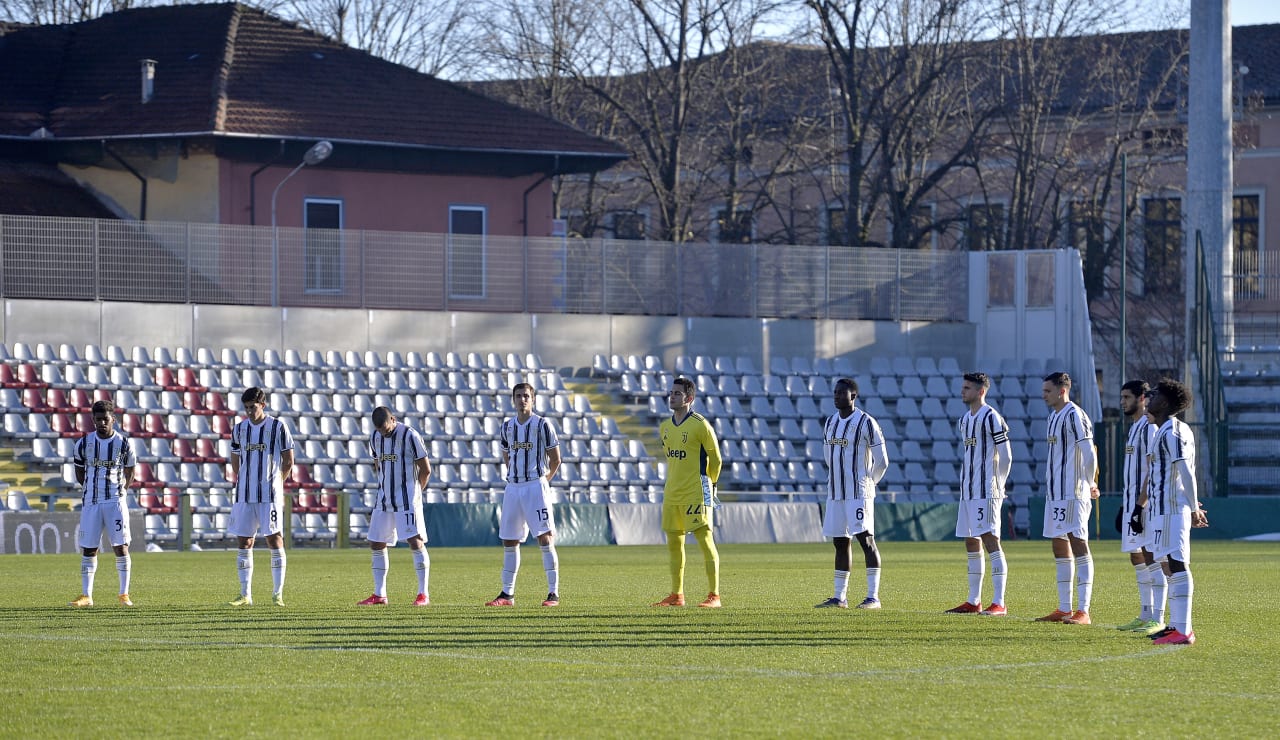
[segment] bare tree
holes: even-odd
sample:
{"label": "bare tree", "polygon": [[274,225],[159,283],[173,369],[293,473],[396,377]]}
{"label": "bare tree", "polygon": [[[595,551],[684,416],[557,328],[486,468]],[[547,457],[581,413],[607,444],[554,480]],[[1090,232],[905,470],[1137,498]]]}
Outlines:
{"label": "bare tree", "polygon": [[109,13],[134,7],[153,5],[158,3],[145,0],[0,0],[0,18],[22,23],[41,24],[60,24],[81,22]]}

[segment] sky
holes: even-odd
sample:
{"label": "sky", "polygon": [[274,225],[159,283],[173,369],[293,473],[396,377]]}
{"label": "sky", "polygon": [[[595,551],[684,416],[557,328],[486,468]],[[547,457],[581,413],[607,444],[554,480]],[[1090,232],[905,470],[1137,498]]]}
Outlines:
{"label": "sky", "polygon": [[1231,22],[1233,26],[1246,25],[1254,25],[1272,23],[1280,23],[1280,3],[1275,0],[1231,0]]}

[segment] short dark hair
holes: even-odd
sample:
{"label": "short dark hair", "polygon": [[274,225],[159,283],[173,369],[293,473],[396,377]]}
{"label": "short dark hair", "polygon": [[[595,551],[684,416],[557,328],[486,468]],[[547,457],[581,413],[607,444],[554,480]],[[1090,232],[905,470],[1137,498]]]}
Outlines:
{"label": "short dark hair", "polygon": [[1070,375],[1066,372],[1062,371],[1058,371],[1049,374],[1042,379],[1046,382],[1050,382],[1060,388],[1064,388],[1068,390],[1072,387],[1072,383]]}
{"label": "short dark hair", "polygon": [[115,406],[112,400],[98,400],[92,404],[91,411],[94,414],[102,413],[110,415],[115,413]]}
{"label": "short dark hair", "polygon": [[243,392],[241,398],[243,403],[266,403],[267,399],[267,395],[264,390],[256,386],[247,389]]}
{"label": "short dark hair", "polygon": [[536,395],[536,391],[530,383],[522,382],[513,386],[511,393],[513,396],[522,389],[527,389],[531,397]]}
{"label": "short dark hair", "polygon": [[982,388],[986,389],[990,388],[990,378],[985,372],[969,372],[962,375],[962,380],[976,384]]}
{"label": "short dark hair", "polygon": [[859,392],[859,387],[856,381],[851,378],[843,377],[837,379],[834,385],[837,387],[842,384],[847,385],[853,393],[853,396],[856,398]]}
{"label": "short dark hair", "polygon": [[1165,377],[1158,381],[1155,390],[1168,401],[1170,408],[1170,416],[1175,415],[1187,409],[1191,404],[1192,396],[1187,386],[1171,378]]}
{"label": "short dark hair", "polygon": [[1143,397],[1150,389],[1149,384],[1144,380],[1130,380],[1122,385],[1121,391],[1128,391],[1137,397]]}
{"label": "short dark hair", "polygon": [[696,384],[688,378],[681,376],[674,379],[671,383],[675,386],[678,386],[684,389],[685,393],[691,397],[696,396]]}
{"label": "short dark hair", "polygon": [[372,413],[372,420],[375,427],[380,427],[390,419],[394,419],[394,414],[387,406],[379,406],[374,409]]}

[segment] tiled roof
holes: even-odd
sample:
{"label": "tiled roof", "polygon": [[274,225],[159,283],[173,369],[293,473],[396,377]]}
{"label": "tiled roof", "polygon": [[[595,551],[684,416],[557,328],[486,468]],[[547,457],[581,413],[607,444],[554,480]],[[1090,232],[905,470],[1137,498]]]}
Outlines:
{"label": "tiled roof", "polygon": [[[621,159],[626,153],[617,146],[553,120],[351,48],[239,3],[141,8],[121,11],[69,26],[0,26],[0,136],[25,137],[43,125],[58,139],[209,134],[350,141],[477,151],[563,153]],[[141,59],[156,60],[154,99],[141,103]]]}

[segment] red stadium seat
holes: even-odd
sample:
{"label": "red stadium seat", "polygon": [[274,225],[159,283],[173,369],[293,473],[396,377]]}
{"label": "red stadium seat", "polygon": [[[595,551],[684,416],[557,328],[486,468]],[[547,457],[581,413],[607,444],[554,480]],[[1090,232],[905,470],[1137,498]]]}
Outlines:
{"label": "red stadium seat", "polygon": [[153,491],[164,487],[164,483],[156,479],[153,467],[150,463],[139,463],[136,468],[135,473],[135,482],[137,486],[145,491]]}
{"label": "red stadium seat", "polygon": [[302,465],[295,465],[292,474],[292,480],[295,487],[307,490],[317,490],[323,486],[313,478],[309,467]]}
{"label": "red stadium seat", "polygon": [[0,387],[18,389],[26,387],[17,377],[12,367],[7,364],[0,364]]}
{"label": "red stadium seat", "polygon": [[202,392],[207,389],[199,382],[197,373],[193,369],[187,368],[182,368],[177,371],[177,384],[185,391],[197,391]]}
{"label": "red stadium seat", "polygon": [[87,391],[79,388],[71,389],[67,406],[77,412],[86,412],[91,411],[93,400]]}
{"label": "red stadium seat", "polygon": [[181,458],[182,462],[191,462],[195,463],[204,462],[192,444],[191,440],[183,439],[179,438],[172,441],[172,451]]}
{"label": "red stadium seat", "polygon": [[62,410],[53,408],[46,400],[45,394],[42,390],[35,388],[23,388],[21,392],[23,404],[35,413],[50,414],[62,412]]}
{"label": "red stadium seat", "polygon": [[212,417],[212,428],[214,432],[224,439],[230,439],[233,426],[233,419],[229,416],[224,416],[216,415]]}
{"label": "red stadium seat", "polygon": [[177,435],[169,431],[166,425],[165,416],[160,414],[147,414],[145,422],[146,428],[151,436],[169,439],[176,439]]}
{"label": "red stadium seat", "polygon": [[207,396],[206,407],[212,414],[228,417],[232,417],[236,414],[232,409],[228,408],[226,404],[225,396],[220,393],[212,393]]}
{"label": "red stadium seat", "polygon": [[196,453],[200,458],[202,462],[226,464],[226,460],[220,455],[217,446],[213,440],[208,438],[201,438],[196,441]]}
{"label": "red stadium seat", "polygon": [[153,436],[144,426],[142,419],[139,415],[130,413],[122,413],[120,416],[120,425],[126,435],[130,437],[147,438]]}
{"label": "red stadium seat", "polygon": [[62,438],[78,438],[94,429],[90,418],[86,426],[78,426],[86,423],[84,414],[74,415],[60,413],[50,414],[50,428]]}
{"label": "red stadium seat", "polygon": [[326,493],[320,495],[318,513],[333,513],[338,511],[338,494]]}
{"label": "red stadium seat", "polygon": [[204,393],[200,392],[186,391],[183,396],[184,402],[184,407],[189,410],[192,414],[201,415],[209,415],[214,412],[207,408],[205,404]]}
{"label": "red stadium seat", "polygon": [[149,492],[140,493],[139,500],[140,505],[145,509],[148,514],[166,514],[171,512],[166,508],[160,495]]}
{"label": "red stadium seat", "polygon": [[31,364],[20,364],[17,369],[17,378],[23,387],[34,388],[45,388],[49,385],[42,380],[39,372]]}
{"label": "red stadium seat", "polygon": [[70,404],[64,390],[56,388],[51,388],[47,391],[46,400],[47,406],[59,412],[70,413],[75,413],[80,410]]}
{"label": "red stadium seat", "polygon": [[176,375],[172,369],[165,367],[156,368],[155,375],[155,382],[165,391],[180,392],[186,390],[177,381]]}

